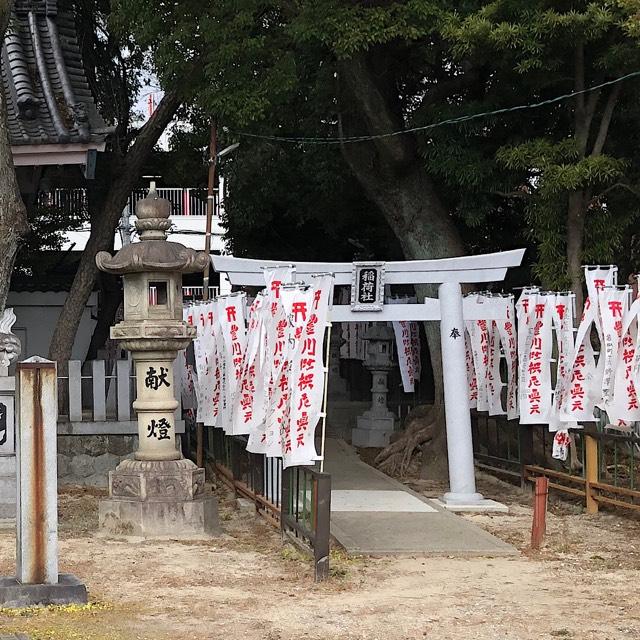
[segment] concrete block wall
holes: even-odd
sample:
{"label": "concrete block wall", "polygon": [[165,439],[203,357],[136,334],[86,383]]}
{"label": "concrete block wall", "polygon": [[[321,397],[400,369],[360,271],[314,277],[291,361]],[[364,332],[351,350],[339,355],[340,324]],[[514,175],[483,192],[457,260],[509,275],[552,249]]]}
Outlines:
{"label": "concrete block wall", "polygon": [[59,485],[70,484],[106,488],[108,484],[108,472],[114,470],[122,460],[133,457],[133,452],[137,446],[137,435],[59,435],[57,439],[58,465],[58,479]]}
{"label": "concrete block wall", "polygon": [[0,520],[14,519],[16,515],[16,494],[17,490],[16,479],[16,460],[15,455],[2,455],[0,458]]}

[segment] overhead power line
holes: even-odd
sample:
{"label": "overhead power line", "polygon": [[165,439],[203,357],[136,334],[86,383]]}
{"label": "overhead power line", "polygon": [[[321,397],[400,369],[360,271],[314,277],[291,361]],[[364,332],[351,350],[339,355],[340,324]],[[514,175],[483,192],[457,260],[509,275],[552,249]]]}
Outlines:
{"label": "overhead power line", "polygon": [[232,131],[237,135],[257,139],[296,144],[317,144],[332,145],[356,143],[394,137],[416,132],[425,131],[448,125],[462,123],[490,116],[519,111],[538,108],[566,100],[582,94],[590,93],[640,75],[640,71],[635,71],[614,79],[600,83],[579,91],[575,91],[537,102],[525,104],[446,119],[435,123],[400,130],[382,134],[359,136],[333,137],[306,137],[257,134],[244,131]]}

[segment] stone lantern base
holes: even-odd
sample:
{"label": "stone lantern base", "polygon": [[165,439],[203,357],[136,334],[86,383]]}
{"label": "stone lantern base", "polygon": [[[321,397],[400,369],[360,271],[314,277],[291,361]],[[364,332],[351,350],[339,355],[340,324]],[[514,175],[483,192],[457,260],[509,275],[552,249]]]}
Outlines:
{"label": "stone lantern base", "polygon": [[99,503],[99,526],[103,532],[112,534],[151,537],[171,537],[186,538],[214,536],[220,533],[216,498],[211,494],[205,493],[204,480],[204,469],[199,468],[188,459],[157,461],[125,460],[109,476],[109,498]]}

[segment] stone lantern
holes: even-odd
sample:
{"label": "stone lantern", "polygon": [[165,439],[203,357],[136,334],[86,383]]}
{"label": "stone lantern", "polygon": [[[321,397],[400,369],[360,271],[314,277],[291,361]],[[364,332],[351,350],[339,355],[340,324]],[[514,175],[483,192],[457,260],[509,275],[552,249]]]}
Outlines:
{"label": "stone lantern", "polygon": [[153,188],[148,197],[138,202],[136,227],[140,235],[140,242],[125,245],[114,257],[106,252],[97,253],[96,264],[101,271],[124,276],[124,320],[111,328],[111,337],[131,353],[136,375],[136,399],[133,404],[137,417],[139,442],[133,460],[125,460],[109,476],[109,499],[100,503],[100,527],[112,532],[146,536],[163,535],[195,535],[212,533],[217,527],[217,511],[215,497],[204,495],[204,471],[183,457],[177,445],[175,430],[177,402],[173,368],[178,351],[187,347],[197,331],[183,321],[182,274],[203,271],[208,259],[205,254],[166,240],[171,204],[168,200],[158,198]]}
{"label": "stone lantern", "polygon": [[383,447],[388,444],[395,425],[395,415],[387,408],[387,379],[389,371],[393,368],[392,353],[393,331],[384,323],[375,323],[364,332],[364,339],[366,343],[366,354],[364,365],[372,374],[372,406],[362,415],[357,418],[357,426],[352,431],[352,445],[359,447]]}

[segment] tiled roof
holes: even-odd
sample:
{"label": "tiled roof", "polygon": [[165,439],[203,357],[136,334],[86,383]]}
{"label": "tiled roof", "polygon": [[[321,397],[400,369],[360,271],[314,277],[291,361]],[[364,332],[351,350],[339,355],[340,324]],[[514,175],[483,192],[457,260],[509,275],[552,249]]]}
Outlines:
{"label": "tiled roof", "polygon": [[7,101],[11,145],[27,145],[85,143],[103,143],[108,129],[98,113],[85,76],[76,36],[73,10],[70,0],[16,0],[2,49],[2,74],[3,88]]}

